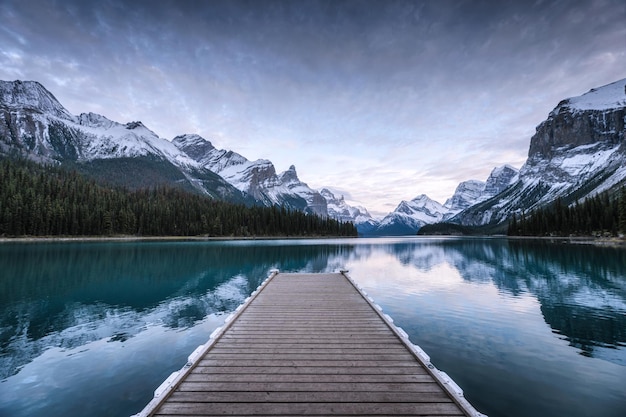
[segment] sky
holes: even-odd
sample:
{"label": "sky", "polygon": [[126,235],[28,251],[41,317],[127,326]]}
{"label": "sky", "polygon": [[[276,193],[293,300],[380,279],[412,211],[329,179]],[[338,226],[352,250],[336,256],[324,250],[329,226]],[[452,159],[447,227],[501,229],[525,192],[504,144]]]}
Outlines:
{"label": "sky", "polygon": [[626,77],[626,3],[622,0],[507,1],[455,0],[307,1],[231,1],[4,0],[0,1],[0,80],[38,80],[73,114],[95,112],[121,123],[139,120],[168,141],[180,134],[197,133],[219,148],[233,150],[251,160],[270,159],[280,173],[295,164],[299,178],[313,188],[328,187],[379,216],[391,211],[401,202],[425,194],[443,204],[460,182],[471,179],[485,180],[493,168],[507,163],[519,169],[526,160],[530,140],[536,127],[561,100]]}

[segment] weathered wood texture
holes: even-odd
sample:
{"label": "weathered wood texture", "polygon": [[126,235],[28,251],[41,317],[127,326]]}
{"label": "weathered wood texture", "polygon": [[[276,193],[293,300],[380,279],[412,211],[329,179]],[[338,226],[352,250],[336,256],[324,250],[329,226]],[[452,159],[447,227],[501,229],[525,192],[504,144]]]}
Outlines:
{"label": "weathered wood texture", "polygon": [[337,416],[342,415],[375,416],[461,416],[466,415],[417,360],[374,309],[342,274],[281,274],[275,276],[249,304],[153,415],[158,416],[211,416],[226,415],[249,416]]}

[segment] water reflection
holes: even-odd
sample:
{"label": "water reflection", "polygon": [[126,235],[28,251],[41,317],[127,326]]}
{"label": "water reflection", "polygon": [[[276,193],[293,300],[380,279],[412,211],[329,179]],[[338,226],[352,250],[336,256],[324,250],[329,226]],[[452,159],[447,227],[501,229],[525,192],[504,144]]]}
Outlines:
{"label": "water reflection", "polygon": [[[577,246],[552,244],[544,242],[512,242],[498,246],[499,250],[493,251],[493,245],[483,245],[482,249],[472,249],[476,261],[493,267],[492,280],[499,289],[514,295],[527,291],[533,294],[539,302],[545,320],[555,332],[565,337],[572,346],[580,349],[583,355],[594,356],[595,347],[619,348],[626,340],[626,272],[623,267],[626,263],[625,251],[612,248],[601,248],[590,246]],[[462,276],[470,281],[475,276],[459,267]],[[462,255],[468,253],[460,250]]]}
{"label": "water reflection", "polygon": [[[626,249],[568,245],[539,241],[511,241],[504,239],[378,239],[198,242],[0,244],[0,415],[26,416],[31,415],[129,415],[141,410],[158,384],[186,361],[186,356],[220,324],[224,313],[234,310],[259,284],[272,268],[297,272],[327,272],[348,266],[354,279],[363,285],[430,355],[472,395],[480,409],[492,415],[556,415],[568,406],[571,415],[583,415],[596,407],[603,407],[610,416],[626,402],[615,389],[625,382],[626,348]],[[579,403],[554,400],[564,390],[562,398],[580,398]],[[563,369],[576,368],[576,375],[562,377]],[[529,398],[547,397],[545,402],[529,405]],[[95,394],[112,400],[101,404],[91,398]],[[591,382],[585,386],[576,383],[581,374]]]}
{"label": "water reflection", "polygon": [[0,380],[13,375],[24,365],[50,347],[70,349],[104,338],[114,341],[125,341],[154,323],[173,329],[190,327],[210,314],[232,311],[266,278],[269,269],[318,271],[327,269],[329,259],[343,254],[351,248],[342,245],[330,246],[285,245],[278,243],[264,245],[223,243],[177,243],[82,243],[24,244],[0,246],[0,306]]}
{"label": "water reflection", "polygon": [[[475,283],[493,283],[501,292],[514,296],[530,293],[538,300],[546,323],[558,334],[564,337],[584,355],[593,356],[597,347],[622,348],[626,342],[626,249],[585,245],[558,244],[542,241],[528,241],[480,239],[444,239],[385,245],[385,250],[397,258],[402,265],[410,265],[420,271],[427,272],[440,265],[447,264],[453,266],[464,280]],[[608,357],[624,364],[622,358]]]}

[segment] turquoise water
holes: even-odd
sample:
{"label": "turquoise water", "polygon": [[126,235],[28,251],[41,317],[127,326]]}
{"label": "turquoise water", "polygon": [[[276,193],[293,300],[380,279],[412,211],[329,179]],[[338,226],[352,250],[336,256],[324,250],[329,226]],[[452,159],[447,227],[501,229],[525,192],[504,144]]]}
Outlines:
{"label": "turquoise water", "polygon": [[400,238],[380,239],[194,242],[112,242],[0,243],[0,416],[126,416],[139,412],[151,398],[153,390],[173,371],[181,368],[192,351],[265,279],[272,268],[293,272],[324,272],[347,268],[351,277],[360,284],[430,357],[435,365],[452,376],[478,410],[491,416],[625,416],[626,404],[626,249],[500,239],[456,239]]}

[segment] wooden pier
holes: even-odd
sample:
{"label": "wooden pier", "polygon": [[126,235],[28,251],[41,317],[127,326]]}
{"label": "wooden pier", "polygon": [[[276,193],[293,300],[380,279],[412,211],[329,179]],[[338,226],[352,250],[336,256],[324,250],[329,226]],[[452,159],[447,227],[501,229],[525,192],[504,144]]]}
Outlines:
{"label": "wooden pier", "polygon": [[285,274],[275,272],[231,318],[225,325],[213,334],[210,341],[196,349],[183,369],[169,378],[155,393],[155,397],[138,416],[219,416],[226,415],[249,416],[333,416],[346,415],[371,416],[483,416],[467,402],[456,384],[430,364],[428,356],[418,347],[411,344],[403,331],[393,325],[391,320],[343,273],[321,274]]}

